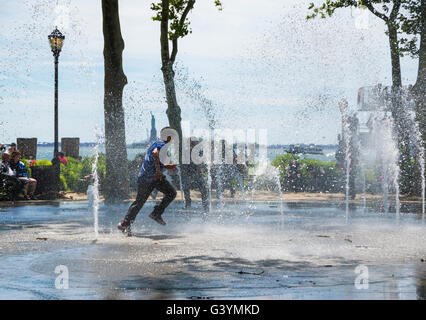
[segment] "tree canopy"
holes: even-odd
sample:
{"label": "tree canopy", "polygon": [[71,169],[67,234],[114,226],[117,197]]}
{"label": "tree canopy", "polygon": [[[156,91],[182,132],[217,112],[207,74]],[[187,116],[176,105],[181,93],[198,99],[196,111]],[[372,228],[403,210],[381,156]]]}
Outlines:
{"label": "tree canopy", "polygon": [[[195,4],[196,0],[165,0],[158,2],[151,4],[151,10],[157,13],[152,18],[152,20],[161,22],[165,18],[169,23],[168,35],[168,39],[173,42],[173,47],[170,59],[173,63],[176,57],[178,48],[177,43],[178,39],[186,36],[191,33],[192,33],[192,29],[190,27],[190,22],[188,18],[188,14],[193,8]],[[214,0],[214,4],[220,10],[222,10],[222,4],[220,0]],[[163,7],[168,5],[168,10],[163,15]]]}
{"label": "tree canopy", "polygon": [[381,19],[387,24],[392,24],[398,31],[399,36],[398,39],[399,46],[398,51],[399,55],[410,54],[414,57],[417,57],[419,53],[418,42],[418,37],[421,27],[421,0],[334,0],[336,1],[328,0],[317,6],[312,2],[308,8],[311,12],[306,19],[312,19],[317,17],[324,18],[332,16],[337,9],[350,7],[367,9],[377,17]]}

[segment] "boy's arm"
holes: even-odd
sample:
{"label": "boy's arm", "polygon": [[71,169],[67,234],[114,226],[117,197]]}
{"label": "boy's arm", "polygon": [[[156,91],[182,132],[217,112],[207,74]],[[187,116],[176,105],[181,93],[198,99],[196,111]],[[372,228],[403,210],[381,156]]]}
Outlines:
{"label": "boy's arm", "polygon": [[158,148],[155,148],[152,152],[153,157],[156,170],[155,177],[154,175],[154,180],[161,180],[163,177],[160,166],[159,155],[159,153]]}

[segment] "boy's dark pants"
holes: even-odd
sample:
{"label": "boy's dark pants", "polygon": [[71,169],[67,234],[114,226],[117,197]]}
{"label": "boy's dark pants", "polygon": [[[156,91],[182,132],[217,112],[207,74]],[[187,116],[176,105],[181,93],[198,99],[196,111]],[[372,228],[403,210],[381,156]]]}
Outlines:
{"label": "boy's dark pants", "polygon": [[146,182],[148,181],[140,180],[138,183],[138,191],[136,199],[131,205],[124,219],[128,222],[132,223],[154,189],[156,189],[164,194],[164,196],[160,204],[155,206],[152,214],[156,215],[161,216],[166,208],[175,198],[177,193],[175,189],[164,176],[161,180]]}

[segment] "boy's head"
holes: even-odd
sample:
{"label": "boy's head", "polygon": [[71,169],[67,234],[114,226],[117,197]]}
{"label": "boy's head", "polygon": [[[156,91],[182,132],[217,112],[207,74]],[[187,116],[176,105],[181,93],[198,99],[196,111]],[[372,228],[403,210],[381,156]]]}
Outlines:
{"label": "boy's head", "polygon": [[170,142],[172,138],[172,136],[175,131],[175,130],[170,127],[165,127],[161,129],[160,134],[160,138],[165,141],[168,142]]}

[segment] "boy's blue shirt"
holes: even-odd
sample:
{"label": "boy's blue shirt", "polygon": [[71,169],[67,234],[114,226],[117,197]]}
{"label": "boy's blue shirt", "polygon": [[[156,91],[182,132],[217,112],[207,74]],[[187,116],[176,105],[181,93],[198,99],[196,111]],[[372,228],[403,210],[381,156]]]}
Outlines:
{"label": "boy's blue shirt", "polygon": [[[160,139],[151,144],[146,153],[145,157],[140,169],[138,176],[138,182],[142,180],[149,182],[153,181],[156,171],[154,160],[152,152],[157,148],[159,152],[161,148],[167,144],[167,142]],[[164,166],[160,161],[160,168],[162,172],[164,170]]]}

